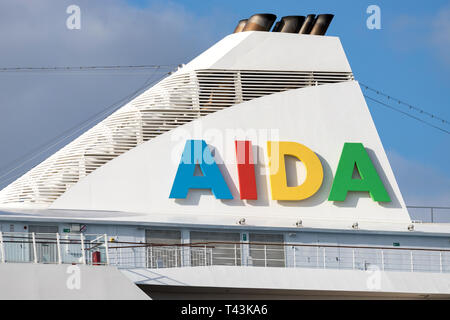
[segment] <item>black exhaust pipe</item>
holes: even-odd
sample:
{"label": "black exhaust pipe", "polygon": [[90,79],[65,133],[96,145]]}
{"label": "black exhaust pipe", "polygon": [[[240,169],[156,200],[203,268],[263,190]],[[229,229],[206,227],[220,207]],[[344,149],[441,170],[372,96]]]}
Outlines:
{"label": "black exhaust pipe", "polygon": [[322,14],[318,15],[310,32],[311,35],[325,35],[326,32],[334,16],[333,14]]}
{"label": "black exhaust pipe", "polygon": [[281,18],[280,23],[280,30],[278,31],[285,33],[298,33],[303,24],[305,20],[305,16],[286,16]]}
{"label": "black exhaust pipe", "polygon": [[241,31],[269,31],[271,28],[276,19],[276,15],[272,14],[255,14],[250,17],[247,22],[243,30]]}
{"label": "black exhaust pipe", "polygon": [[300,29],[299,33],[302,34],[309,34],[313,26],[315,19],[315,14],[311,14],[307,16],[301,28]]}
{"label": "black exhaust pipe", "polygon": [[281,26],[281,21],[280,21],[276,22],[276,23],[273,29],[272,28],[272,32],[280,32]]}
{"label": "black exhaust pipe", "polygon": [[239,21],[238,24],[235,29],[233,33],[237,33],[243,31],[244,28],[248,20],[249,19],[243,19]]}

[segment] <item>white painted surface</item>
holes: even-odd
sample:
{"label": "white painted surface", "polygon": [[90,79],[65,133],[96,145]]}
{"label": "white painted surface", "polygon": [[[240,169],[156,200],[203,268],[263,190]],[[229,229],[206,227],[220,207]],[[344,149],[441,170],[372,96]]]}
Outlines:
{"label": "white painted surface", "polygon": [[229,35],[204,52],[181,69],[180,73],[201,69],[224,69],[247,70],[308,71],[352,72],[338,37],[305,35],[286,33],[277,33],[253,31],[251,32],[243,32]]}
{"label": "white painted surface", "polygon": [[[245,217],[249,226],[293,226],[299,218],[313,227],[347,228],[357,220],[362,228],[391,229],[390,224],[411,222],[386,155],[357,82],[342,83],[297,89],[252,100],[212,114],[148,141],[111,161],[88,176],[70,189],[52,205],[52,209],[107,210],[139,213],[135,221],[172,222],[222,225],[236,225],[236,220]],[[275,201],[270,199],[267,175],[267,139],[299,142],[309,147],[319,155],[324,169],[324,179],[321,189],[311,198],[301,201]],[[187,199],[169,199],[169,195],[186,138],[203,139],[216,148],[216,161],[223,159],[225,163],[220,168],[234,196],[234,200],[217,200],[209,191],[191,190]],[[344,142],[363,142],[392,199],[392,203],[382,204],[373,201],[368,194],[350,193],[344,203],[326,201]],[[258,133],[272,130],[277,134],[271,138],[257,136],[253,143],[259,162],[256,167],[258,191],[258,201],[239,201],[237,172],[235,161],[234,139],[252,138],[249,130],[254,130]],[[301,181],[302,171],[299,165],[298,180]],[[126,217],[118,217],[117,221],[127,221]]]}
{"label": "white painted surface", "polygon": [[141,290],[128,279],[117,269],[113,267],[97,266],[86,266],[78,265],[80,272],[80,285],[79,289],[73,285],[71,290],[67,285],[68,278],[75,273],[67,273],[67,269],[74,266],[70,265],[54,265],[23,263],[19,264],[13,263],[8,263],[4,264],[0,264],[0,299],[6,299],[10,300],[19,299],[23,300],[34,299],[44,300],[48,299],[55,300],[78,299],[95,300],[111,299],[116,300],[121,299],[150,299]]}
{"label": "white painted surface", "polygon": [[301,269],[293,268],[247,267],[208,266],[208,267],[175,268],[157,269],[121,269],[121,272],[134,282],[140,284],[179,286],[186,286],[226,288],[278,289],[289,290],[309,290],[359,292],[379,292],[389,293],[450,295],[450,274],[412,272],[381,272],[377,273],[364,271],[344,270]]}

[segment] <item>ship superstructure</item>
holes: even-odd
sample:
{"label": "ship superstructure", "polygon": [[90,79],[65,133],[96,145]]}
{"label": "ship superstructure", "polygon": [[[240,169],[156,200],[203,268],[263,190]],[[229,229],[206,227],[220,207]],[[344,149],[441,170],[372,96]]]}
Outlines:
{"label": "ship superstructure", "polygon": [[[202,297],[339,297],[448,297],[450,293],[450,226],[443,224],[421,224],[412,222],[358,83],[354,77],[339,38],[324,35],[331,20],[331,15],[283,17],[269,33],[275,21],[274,15],[256,15],[240,22],[236,30],[175,72],[144,92],[8,186],[0,192],[1,249],[3,262],[107,264],[117,267],[150,296],[173,297],[187,293]],[[338,187],[349,148],[360,150],[359,159],[355,164],[349,182],[368,181],[367,172],[371,172],[388,196],[380,199],[372,189],[349,189],[342,199],[333,196],[332,190]],[[312,179],[316,179],[316,190],[302,188]],[[191,169],[193,174],[176,182],[182,171]],[[282,172],[273,172],[275,155],[281,165]],[[203,145],[198,159],[191,145]],[[186,195],[173,192],[177,187],[189,189]],[[221,187],[229,190],[228,196],[220,197]],[[186,163],[186,155],[193,157],[194,162]],[[244,188],[253,190],[247,198]],[[205,153],[210,161],[203,164]]]}

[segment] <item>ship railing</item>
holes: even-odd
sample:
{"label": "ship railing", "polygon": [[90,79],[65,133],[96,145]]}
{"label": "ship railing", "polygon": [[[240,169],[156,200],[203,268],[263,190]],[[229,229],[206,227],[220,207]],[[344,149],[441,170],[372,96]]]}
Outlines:
{"label": "ship railing", "polygon": [[0,256],[1,262],[22,263],[64,264],[75,264],[104,265],[108,264],[108,255],[109,257],[107,235],[96,235],[63,233],[65,234],[55,233],[13,232],[0,232]]}
{"label": "ship railing", "polygon": [[337,269],[450,273],[450,250],[437,248],[416,248],[312,244],[253,242],[227,242],[161,243],[125,242],[110,238],[105,234],[100,235],[78,234],[0,232],[0,263],[30,263],[108,265],[120,268],[152,268],[150,269],[213,266],[279,267],[293,268]]}
{"label": "ship railing", "polygon": [[413,220],[417,222],[432,223],[450,223],[450,207],[446,206],[418,206],[408,205],[407,208],[410,215]]}
{"label": "ship railing", "polygon": [[135,246],[130,243],[123,244],[117,243],[109,251],[115,251],[110,264],[122,268],[166,268],[204,266],[242,266],[265,267],[282,267],[328,269],[367,270],[417,272],[430,272],[445,273],[450,272],[450,250],[430,248],[407,248],[387,247],[304,244],[239,242],[203,242],[205,243],[175,244],[154,244],[148,243]]}

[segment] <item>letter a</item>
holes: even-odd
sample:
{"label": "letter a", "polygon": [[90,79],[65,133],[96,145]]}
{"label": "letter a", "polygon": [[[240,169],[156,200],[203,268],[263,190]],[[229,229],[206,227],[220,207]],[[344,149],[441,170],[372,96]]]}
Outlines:
{"label": "letter a", "polygon": [[[390,202],[391,200],[375,168],[362,143],[345,143],[342,152],[338,165],[328,200],[331,201],[345,201],[348,191],[368,191],[374,201],[383,202]],[[353,179],[352,176],[354,171],[355,165],[362,179]]]}
{"label": "letter a", "polygon": [[[186,198],[188,193],[189,189],[211,189],[212,192],[217,199],[233,199],[233,197],[206,143],[204,140],[187,140],[185,146],[182,156],[175,178],[169,198]],[[201,176],[194,176],[196,164],[199,165],[203,175]]]}
{"label": "letter a", "polygon": [[366,11],[369,14],[373,14],[367,18],[366,25],[369,30],[377,29],[381,29],[381,11],[379,6],[375,5],[369,5]]}
{"label": "letter a", "polygon": [[75,5],[71,5],[67,7],[66,12],[68,14],[72,14],[67,18],[66,23],[66,27],[70,30],[77,29],[77,30],[81,29],[81,11],[79,6]]}

